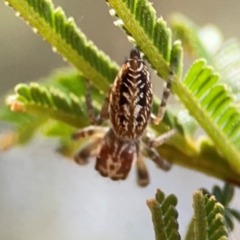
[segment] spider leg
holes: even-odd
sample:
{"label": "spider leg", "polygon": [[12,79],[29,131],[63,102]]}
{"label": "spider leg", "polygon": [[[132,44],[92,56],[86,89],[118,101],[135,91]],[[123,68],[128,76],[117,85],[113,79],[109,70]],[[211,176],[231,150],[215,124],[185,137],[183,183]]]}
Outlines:
{"label": "spider leg", "polygon": [[157,125],[161,122],[164,116],[166,109],[167,101],[169,97],[171,89],[172,83],[174,76],[174,74],[173,67],[170,67],[168,79],[166,87],[164,88],[162,96],[161,103],[159,107],[157,115],[151,114],[151,123]]}
{"label": "spider leg", "polygon": [[163,144],[171,138],[176,132],[176,130],[174,129],[172,129],[167,132],[161,135],[156,138],[154,137],[146,136],[144,137],[144,141],[147,146],[151,148],[155,148]]}
{"label": "spider leg", "polygon": [[101,111],[100,115],[99,115],[96,117],[95,117],[93,105],[92,101],[91,90],[91,85],[89,81],[86,81],[86,96],[85,94],[87,108],[87,112],[90,120],[90,123],[94,125],[99,125],[102,123],[103,119],[108,119],[109,116],[108,115],[109,97],[110,95],[111,87],[104,101]]}
{"label": "spider leg", "polygon": [[100,144],[104,136],[108,129],[109,128],[94,126],[91,126],[80,129],[76,132],[72,134],[72,139],[75,140],[83,139],[85,138],[92,137],[90,141],[88,142],[83,146],[80,149],[75,155],[74,158],[75,162],[79,164],[79,165],[83,165],[87,163],[88,161],[88,157],[92,155],[96,155],[99,151]]}
{"label": "spider leg", "polygon": [[143,152],[145,156],[150,158],[157,166],[157,167],[161,168],[161,169],[166,171],[170,170],[170,169],[172,165],[172,164],[168,162],[161,158],[161,157],[156,150],[157,149],[151,148],[150,148],[146,146],[143,150]]}
{"label": "spider leg", "polygon": [[[87,142],[83,147],[82,145],[81,149],[75,154],[74,159],[77,164],[82,165],[87,164],[89,156],[93,155],[97,155],[100,149],[101,141],[103,138],[108,129],[108,128],[101,127],[97,126],[89,126],[79,130],[72,134],[71,139],[76,140],[84,138],[92,137],[91,141]],[[87,111],[90,121],[90,123],[94,125],[98,125],[102,123],[103,118],[107,118],[108,116],[108,105],[109,97],[107,96],[103,105],[100,116],[96,117],[95,118],[94,110],[92,102],[91,89],[91,85],[89,81],[86,81],[86,93],[85,97],[86,99]]]}
{"label": "spider leg", "polygon": [[74,160],[77,164],[82,165],[84,165],[88,163],[88,160],[90,156],[96,156],[99,151],[99,149],[102,138],[97,138],[95,139],[90,141],[85,144],[80,149],[74,156]]}
{"label": "spider leg", "polygon": [[110,85],[110,87],[106,97],[105,98],[101,111],[100,115],[101,119],[108,119],[109,117],[109,110],[108,110],[109,108],[110,94],[112,90],[112,85]]}
{"label": "spider leg", "polygon": [[147,186],[149,183],[149,174],[147,168],[147,167],[141,154],[139,154],[139,156],[136,162],[137,174],[137,181],[138,185],[140,185],[142,187]]}
{"label": "spider leg", "polygon": [[91,85],[89,81],[86,81],[86,92],[85,97],[87,109],[87,113],[91,124],[94,125],[96,124],[101,120],[96,117],[95,117],[93,105],[92,100],[91,89]]}
{"label": "spider leg", "polygon": [[79,140],[77,139],[87,138],[97,134],[103,134],[101,135],[105,134],[108,129],[109,128],[97,126],[89,126],[78,130],[74,133],[73,133],[71,137],[72,137],[73,140]]}

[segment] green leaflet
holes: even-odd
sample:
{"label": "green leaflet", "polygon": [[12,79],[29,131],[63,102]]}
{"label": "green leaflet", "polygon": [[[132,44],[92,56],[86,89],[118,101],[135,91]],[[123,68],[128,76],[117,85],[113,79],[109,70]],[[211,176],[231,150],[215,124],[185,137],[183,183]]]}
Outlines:
{"label": "green leaflet", "polygon": [[165,195],[162,191],[158,189],[155,198],[147,201],[147,204],[152,214],[152,219],[154,227],[155,233],[155,239],[158,240],[167,240],[169,239],[174,240],[178,240],[180,239],[180,235],[178,231],[178,221],[177,223],[178,213],[176,209],[177,201],[177,200],[176,196],[172,194],[166,197],[165,196]]}
{"label": "green leaflet", "polygon": [[[232,231],[234,228],[234,218],[238,221],[240,221],[240,211],[236,209],[232,208],[231,208],[230,204],[233,198],[234,194],[234,189],[233,185],[228,185],[230,184],[225,183],[222,189],[218,186],[216,185],[213,187],[211,192],[205,189],[202,189],[204,195],[209,195],[207,196],[213,195],[215,196],[217,201],[224,206],[224,215],[225,223],[229,231]],[[212,216],[215,212],[214,209],[211,213]]]}
{"label": "green leaflet", "polygon": [[[52,87],[48,89],[48,88],[41,86],[36,83],[29,84],[31,85],[21,84],[17,85],[15,89],[16,93],[14,97],[16,102],[24,103],[23,108],[21,111],[24,110],[30,113],[45,117],[46,118],[50,118],[57,119],[76,127],[87,125],[88,121],[83,117],[85,116],[81,108],[81,104],[77,96],[72,93],[70,95],[66,95],[62,92]],[[9,97],[10,101],[9,102],[10,106],[12,104],[11,97]]]}
{"label": "green leaflet", "polygon": [[188,88],[194,96],[198,101],[201,106],[206,112],[210,118],[209,120],[213,122],[224,135],[229,138],[225,138],[225,143],[228,147],[228,142],[236,145],[240,150],[240,113],[227,87],[218,81],[218,76],[214,73],[212,68],[207,67],[205,64],[205,60],[197,60],[191,67],[188,72],[183,82]]}
{"label": "green leaflet", "polygon": [[216,200],[214,196],[209,197],[208,195],[203,196],[202,191],[197,191],[194,195],[193,197],[194,201],[194,239],[199,240],[205,239],[216,240],[222,239],[222,240],[226,239],[227,240],[228,234],[225,224],[224,215],[223,217],[224,212],[224,208],[220,203],[216,202]]}

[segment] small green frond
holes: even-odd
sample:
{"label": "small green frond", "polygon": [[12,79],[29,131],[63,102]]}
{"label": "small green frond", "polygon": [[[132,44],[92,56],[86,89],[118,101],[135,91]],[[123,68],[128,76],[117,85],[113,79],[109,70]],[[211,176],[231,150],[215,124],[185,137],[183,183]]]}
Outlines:
{"label": "small green frond", "polygon": [[240,212],[237,210],[233,209],[229,206],[233,198],[234,194],[234,189],[233,185],[232,185],[225,183],[222,189],[218,186],[216,185],[212,188],[212,192],[210,193],[208,190],[204,189],[200,189],[203,191],[204,195],[208,195],[208,196],[212,195],[216,197],[217,201],[223,205],[224,209],[224,216],[226,223],[226,225],[230,231],[232,231],[234,227],[234,218],[236,218],[236,220],[240,221]]}
{"label": "small green frond", "polygon": [[[239,153],[240,145],[240,119],[240,112],[236,105],[227,87],[218,82],[218,75],[214,73],[212,68],[205,65],[205,60],[197,60],[191,67],[186,75],[183,82],[192,97],[192,102],[184,101],[191,115],[196,117],[199,122],[205,129],[216,145],[220,149],[222,153],[226,154],[228,152],[231,156],[226,156],[228,159],[231,166],[239,171],[240,163],[240,151]],[[196,111],[195,104],[199,107],[200,106],[201,111]]]}
{"label": "small green frond", "polygon": [[[208,134],[216,145],[216,147],[228,161],[233,170],[240,172],[240,140],[238,119],[240,119],[240,114],[235,105],[230,93],[225,87],[218,84],[219,78],[211,67],[206,67],[204,60],[198,60],[189,71],[183,83],[181,82],[176,73],[172,86],[173,92],[177,94],[179,98],[184,104],[189,111]],[[126,1],[120,0],[108,0],[109,5],[116,11],[115,16],[122,20],[121,25],[126,32],[130,34],[135,39],[136,43],[145,54],[147,58],[154,68],[163,79],[167,79],[169,71],[168,62],[161,48],[157,45],[153,34],[157,21],[154,10],[147,0],[133,0],[134,3],[130,4]],[[170,39],[170,30],[165,26],[166,31],[161,34],[167,34],[168,36],[162,36],[163,39]],[[170,53],[173,51],[168,44],[162,44],[167,47],[164,49]],[[178,62],[176,69],[180,69],[179,65],[182,66],[182,62]],[[144,12],[142,17],[137,13]],[[146,22],[150,22],[150,26],[146,26]],[[197,88],[201,84],[201,91]],[[174,65],[173,58],[170,63]],[[181,46],[179,43],[178,47],[180,50]],[[232,107],[227,108],[228,104]],[[207,103],[209,99],[211,102]]]}
{"label": "small green frond", "polygon": [[92,42],[87,40],[86,36],[78,29],[73,19],[71,18],[66,18],[65,14],[61,8],[55,9],[51,1],[49,0],[6,0],[6,3],[15,9],[25,21],[29,23],[33,27],[34,31],[38,33],[53,46],[53,50],[58,52],[71,63],[88,79],[92,81],[97,88],[107,92],[109,85],[109,81],[113,81],[116,75],[118,68],[117,64],[110,60],[110,58],[97,48]]}
{"label": "small green frond", "polygon": [[155,239],[158,240],[167,240],[169,239],[174,240],[178,240],[180,239],[180,235],[178,231],[178,221],[177,223],[178,213],[176,209],[177,201],[177,200],[176,196],[172,194],[167,197],[165,197],[165,195],[162,191],[158,189],[156,194],[155,199],[151,199],[147,201],[147,204],[152,214],[152,219],[154,227],[155,235]]}
{"label": "small green frond", "polygon": [[7,102],[10,106],[13,111],[19,111],[19,108],[15,109],[15,105],[20,105],[21,107],[20,111],[25,111],[28,113],[35,114],[41,116],[45,118],[52,118],[64,122],[73,126],[78,127],[86,126],[88,123],[82,110],[82,105],[79,100],[77,96],[72,93],[68,95],[58,89],[52,87],[48,88],[40,86],[36,83],[29,84],[31,85],[21,84],[17,85],[15,89],[15,95],[8,97]]}
{"label": "small green frond", "polygon": [[228,235],[228,233],[227,229],[225,225],[224,214],[224,208],[220,203],[216,202],[215,197],[211,196],[212,197],[204,196],[203,197],[202,191],[198,191],[194,194],[193,198],[194,202],[194,233],[195,237],[194,239],[198,240],[207,239],[216,240],[223,239],[227,239]]}

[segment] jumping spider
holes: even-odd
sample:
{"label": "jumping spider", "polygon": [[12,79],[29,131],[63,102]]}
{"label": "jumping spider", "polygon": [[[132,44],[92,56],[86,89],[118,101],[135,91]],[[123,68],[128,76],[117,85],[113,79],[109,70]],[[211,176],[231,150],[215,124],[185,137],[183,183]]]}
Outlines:
{"label": "jumping spider", "polygon": [[[122,66],[117,76],[106,97],[99,117],[95,118],[93,110],[89,82],[86,93],[86,103],[90,120],[93,125],[79,130],[71,136],[76,140],[82,138],[90,137],[90,142],[81,149],[75,156],[75,161],[81,165],[86,164],[88,156],[93,155],[97,156],[95,168],[102,176],[111,178],[113,180],[125,179],[128,175],[133,161],[136,161],[137,168],[138,182],[139,186],[144,186],[148,185],[149,181],[148,171],[142,156],[143,155],[153,160],[157,166],[165,170],[170,170],[171,164],[165,161],[160,157],[155,148],[162,144],[172,136],[176,131],[172,130],[156,138],[152,138],[146,135],[145,131],[148,123],[159,124],[163,118],[165,112],[167,100],[170,94],[171,85],[174,73],[170,69],[167,85],[163,92],[161,103],[158,111],[157,116],[151,113],[153,100],[152,85],[149,72],[137,49],[132,49],[129,57]],[[110,119],[111,124],[110,128],[95,126],[100,125],[103,119]]]}

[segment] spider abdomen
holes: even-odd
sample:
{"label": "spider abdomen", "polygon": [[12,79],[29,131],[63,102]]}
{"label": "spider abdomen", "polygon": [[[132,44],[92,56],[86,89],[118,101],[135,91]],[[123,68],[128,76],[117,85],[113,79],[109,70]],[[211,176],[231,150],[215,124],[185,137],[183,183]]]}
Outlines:
{"label": "spider abdomen", "polygon": [[138,158],[139,150],[139,141],[122,141],[116,137],[112,129],[110,129],[103,138],[100,151],[97,157],[95,168],[102,176],[112,178],[110,179],[115,180],[126,179],[130,170],[131,170],[132,162]]}
{"label": "spider abdomen", "polygon": [[152,106],[152,100],[153,96],[152,91],[152,85],[150,79],[150,75],[147,68],[145,64],[141,58],[139,52],[135,49],[133,49],[130,54],[130,58],[124,63],[115,80],[112,89],[110,93],[109,110],[109,115],[113,130],[118,138],[122,140],[130,140],[137,139],[141,137],[148,123],[150,117]]}

